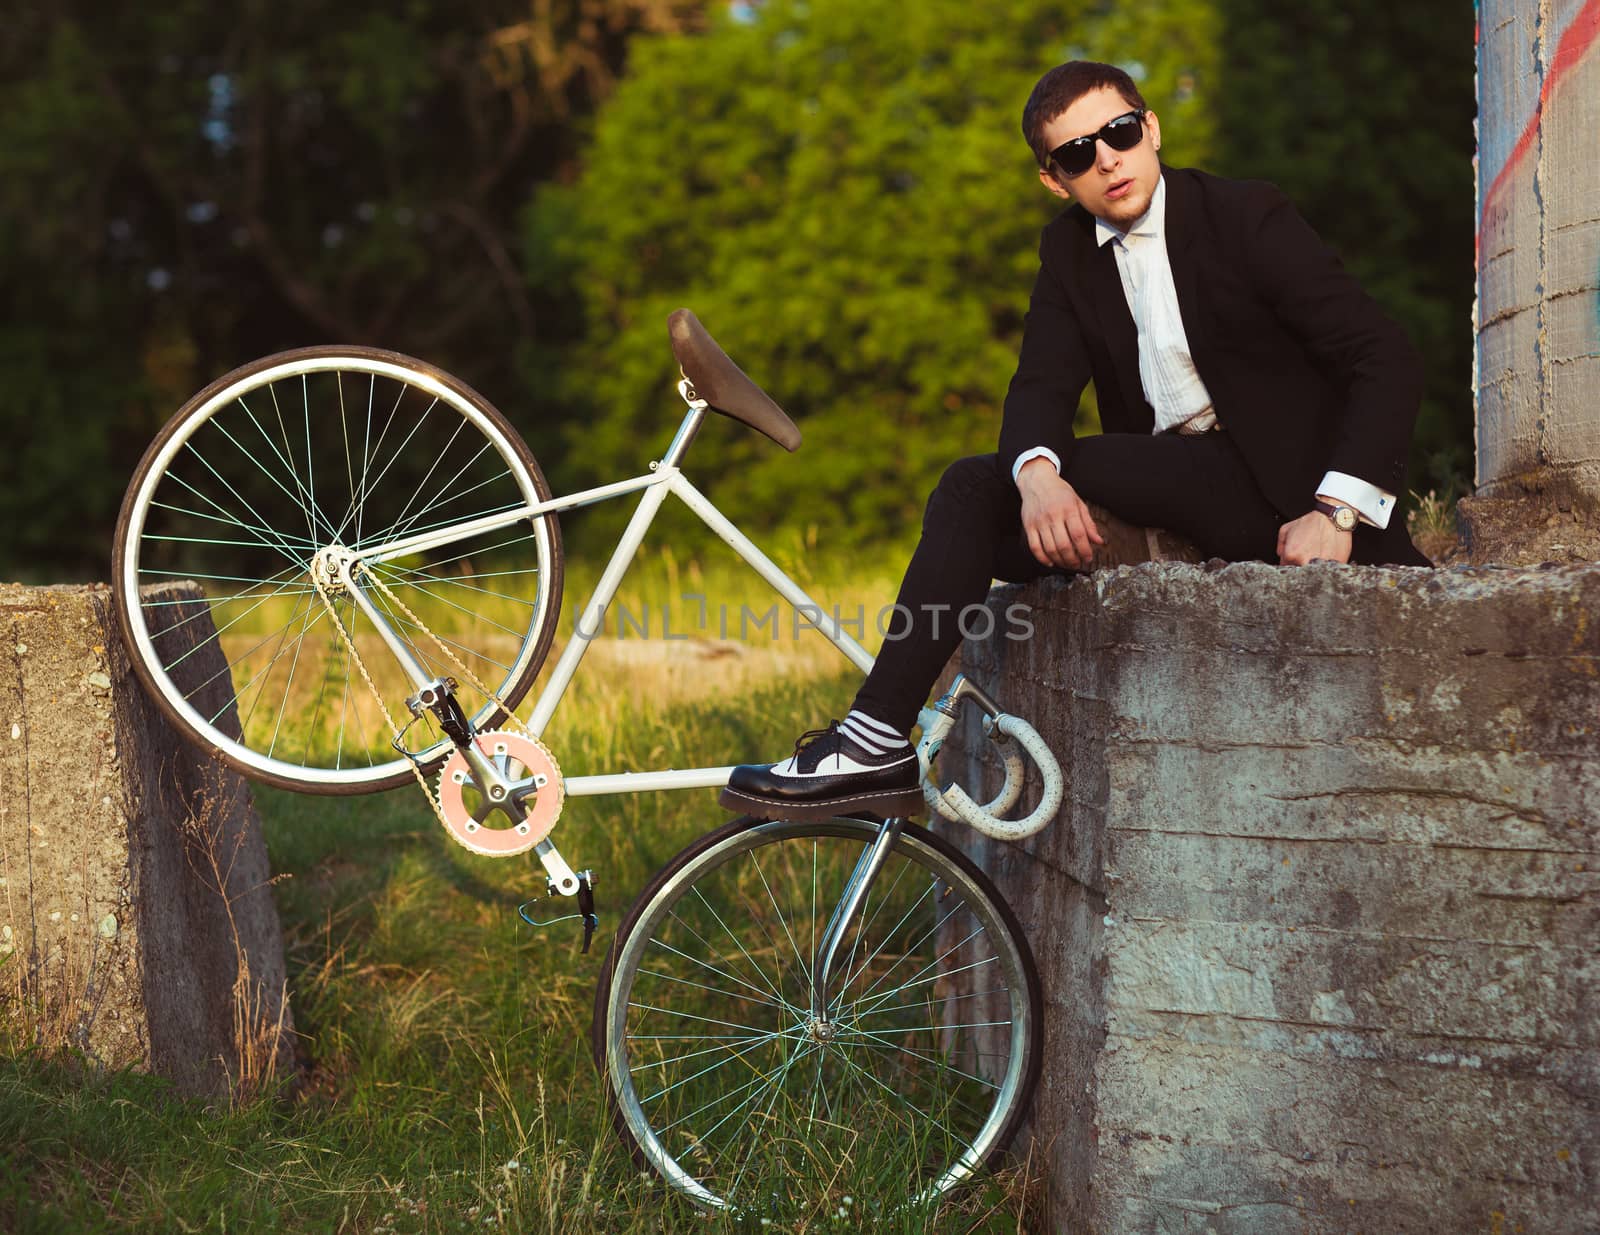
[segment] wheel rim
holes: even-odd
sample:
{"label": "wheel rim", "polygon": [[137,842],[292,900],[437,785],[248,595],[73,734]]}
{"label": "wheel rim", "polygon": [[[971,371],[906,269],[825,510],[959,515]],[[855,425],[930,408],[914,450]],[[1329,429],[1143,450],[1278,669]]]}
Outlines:
{"label": "wheel rim", "polygon": [[1032,1024],[1026,963],[991,901],[964,869],[916,837],[899,841],[840,951],[825,1037],[809,1011],[809,964],[846,876],[877,830],[874,825],[843,819],[825,824],[770,824],[751,828],[698,855],[660,887],[619,949],[606,1016],[607,1072],[622,1120],[647,1159],[670,1183],[705,1204],[784,1209],[836,1202],[852,1186],[871,1196],[875,1177],[888,1174],[881,1195],[926,1199],[941,1194],[979,1167],[1002,1142],[1022,1094]]}
{"label": "wheel rim", "polygon": [[[334,610],[361,658],[355,662],[311,579],[332,545],[357,554],[380,543],[524,506],[545,496],[516,439],[474,398],[441,377],[393,358],[342,353],[287,355],[225,380],[178,417],[153,452],[128,500],[119,582],[122,610],[147,680],[194,733],[258,775],[314,789],[370,786],[408,772],[372,690],[401,725],[412,719],[403,702],[413,688],[349,594],[334,596]],[[378,579],[490,689],[512,702],[536,672],[553,622],[553,547],[549,521],[525,522],[371,568]],[[369,588],[420,664],[438,676],[467,676],[391,599]],[[426,764],[445,755],[450,744],[426,714],[408,734],[407,744]],[[485,723],[497,709],[463,679],[463,703]],[[194,579],[207,594],[203,606],[171,591],[181,580]],[[217,635],[191,639],[208,612]]]}

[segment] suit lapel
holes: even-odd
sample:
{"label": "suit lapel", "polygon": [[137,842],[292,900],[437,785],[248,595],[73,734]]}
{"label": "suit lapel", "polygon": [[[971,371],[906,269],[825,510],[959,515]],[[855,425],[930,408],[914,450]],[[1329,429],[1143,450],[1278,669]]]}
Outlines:
{"label": "suit lapel", "polygon": [[1205,359],[1209,353],[1208,323],[1200,311],[1197,293],[1198,266],[1195,239],[1201,223],[1197,188],[1187,174],[1164,167],[1163,172],[1167,187],[1165,230],[1169,261],[1186,338],[1201,379],[1205,381]]}

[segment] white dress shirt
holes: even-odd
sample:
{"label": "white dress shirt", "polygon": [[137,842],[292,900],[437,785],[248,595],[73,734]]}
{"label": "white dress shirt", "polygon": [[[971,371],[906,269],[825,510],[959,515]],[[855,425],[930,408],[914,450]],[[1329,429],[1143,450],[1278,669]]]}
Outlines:
{"label": "white dress shirt", "polygon": [[[1211,409],[1212,400],[1194,365],[1181,316],[1165,238],[1166,183],[1161,178],[1148,210],[1124,232],[1097,218],[1096,237],[1099,245],[1113,244],[1120,280],[1137,330],[1139,371],[1144,396],[1155,412],[1154,433],[1166,432]],[[1394,496],[1356,477],[1329,470],[1316,493],[1354,507],[1364,522],[1385,529],[1395,505]],[[1047,457],[1060,473],[1060,460],[1056,453],[1041,445],[1022,452],[1013,468],[1014,480],[1025,462],[1037,457]]]}

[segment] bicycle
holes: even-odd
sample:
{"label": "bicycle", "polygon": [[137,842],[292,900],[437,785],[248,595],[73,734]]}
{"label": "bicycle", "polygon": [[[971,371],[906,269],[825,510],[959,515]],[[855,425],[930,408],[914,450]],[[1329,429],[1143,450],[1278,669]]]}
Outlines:
{"label": "bicycle", "polygon": [[[244,773],[277,786],[315,793],[368,793],[416,780],[452,839],[484,856],[537,855],[552,895],[577,896],[587,944],[595,926],[591,871],[573,871],[551,839],[565,796],[725,786],[732,767],[565,776],[541,737],[666,495],[675,494],[800,613],[826,612],[685,478],[680,464],[712,409],[795,450],[800,430],[728,357],[687,309],[668,319],[686,412],[667,450],[643,475],[555,498],[527,445],[499,412],[463,382],[408,356],[360,347],[315,347],[269,356],[221,377],[177,412],[143,457],[121,508],[114,547],[115,605],[136,673],[178,731]],[[638,897],[613,938],[597,990],[593,1045],[617,1126],[641,1160],[697,1202],[723,1208],[846,1156],[870,1134],[890,1138],[918,1197],[938,1196],[997,1157],[1014,1134],[1039,1070],[1042,1002],[1033,960],[1013,914],[985,875],[946,838],[896,817],[789,822],[744,817],[707,833],[671,860]],[[1061,770],[1033,729],[962,679],[922,714],[919,748],[929,809],[1001,837],[1025,836],[1050,820],[1061,798]],[[526,723],[515,717],[554,641],[564,575],[557,513],[634,493],[640,500]],[[976,703],[1006,762],[1005,786],[989,804],[932,783],[931,766],[964,701]],[[1024,785],[1024,752],[1041,770],[1042,798],[1023,821],[1005,821]],[[812,623],[864,673],[873,659],[836,621]]]}

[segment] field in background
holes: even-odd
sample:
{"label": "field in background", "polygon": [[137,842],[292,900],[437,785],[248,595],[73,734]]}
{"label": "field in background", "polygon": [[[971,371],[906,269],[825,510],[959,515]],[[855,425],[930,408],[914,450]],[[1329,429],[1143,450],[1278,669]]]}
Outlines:
{"label": "field in background", "polygon": [[[639,1172],[612,1133],[589,1055],[590,1012],[599,961],[622,912],[653,871],[690,839],[725,820],[712,791],[570,800],[554,838],[574,866],[596,869],[601,927],[590,955],[579,955],[576,921],[536,930],[519,920],[517,905],[543,893],[543,876],[532,856],[496,862],[453,846],[413,789],[360,798],[316,798],[257,788],[286,936],[293,1006],[309,1067],[297,1085],[272,1098],[234,1107],[179,1101],[156,1080],[22,1054],[0,1062],[0,1229],[17,1232],[282,1230],[344,1232],[656,1232],[716,1230],[1019,1232],[1027,1191],[1014,1177],[976,1185],[938,1215],[882,1209],[882,1199],[902,1197],[898,1179],[876,1180],[870,1153],[809,1213],[778,1226],[700,1214]],[[704,569],[656,553],[618,600],[653,623],[598,638],[546,737],[568,773],[778,758],[800,732],[843,713],[859,676],[815,633],[795,639],[786,606],[779,628],[720,637],[717,614],[772,604],[760,579],[720,566]],[[811,580],[798,553],[782,564],[848,618],[863,607],[869,648],[877,645],[872,614],[893,599],[893,564],[840,579]],[[570,578],[561,635],[592,584]],[[536,920],[568,912],[570,905],[541,903],[528,910]],[[683,594],[704,595],[709,628],[698,628],[701,602]]]}

